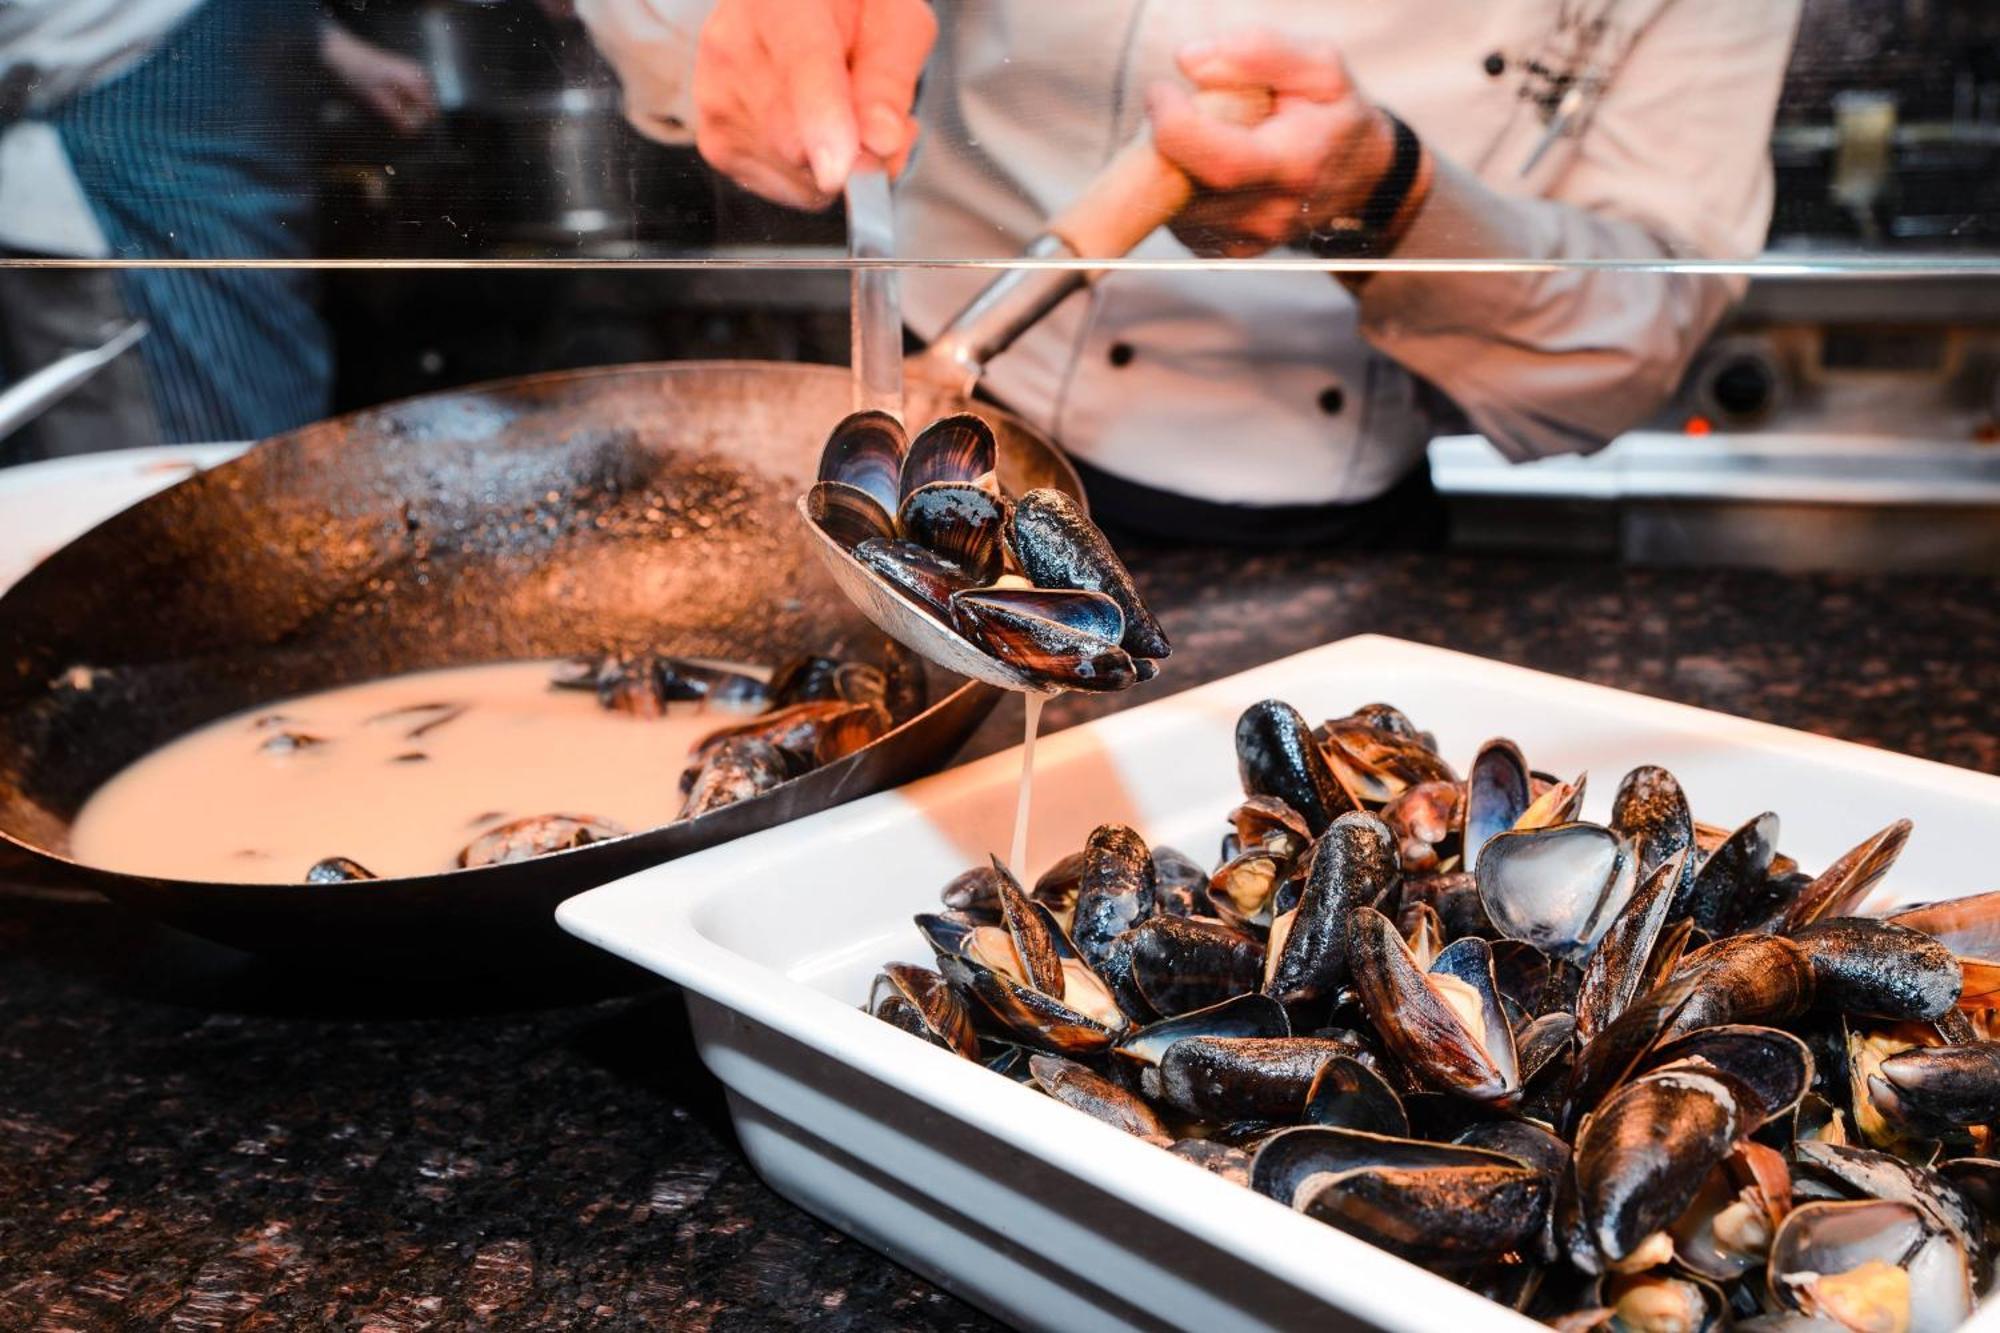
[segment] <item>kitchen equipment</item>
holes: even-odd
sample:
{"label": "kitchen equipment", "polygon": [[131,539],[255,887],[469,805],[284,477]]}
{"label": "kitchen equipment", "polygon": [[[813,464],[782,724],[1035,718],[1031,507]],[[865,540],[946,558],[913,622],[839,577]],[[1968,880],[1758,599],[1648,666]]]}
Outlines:
{"label": "kitchen equipment", "polygon": [[105,366],[132,347],[148,333],[145,321],[132,321],[120,328],[98,347],[74,352],[26,376],[0,393],[0,439],[4,439],[73,392]]}
{"label": "kitchen equipment", "polygon": [[[931,961],[910,914],[933,909],[945,881],[1007,843],[1019,755],[1008,752],[582,895],[558,910],[563,928],[682,984],[702,1058],[726,1085],[739,1136],[754,1165],[779,1192],[976,1303],[1024,1327],[1068,1329],[1535,1329],[1540,1325],[878,1021],[861,1010],[870,978],[884,960]],[[2000,819],[1999,778],[1372,635],[1350,639],[1043,739],[1028,874],[1076,848],[1099,821],[1128,821],[1149,838],[1208,858],[1237,799],[1233,723],[1248,703],[1278,696],[1318,719],[1386,698],[1436,734],[1444,753],[1462,766],[1489,735],[1512,735],[1539,768],[1593,774],[1586,818],[1604,819],[1618,775],[1643,761],[1665,765],[1681,779],[1696,810],[1725,826],[1775,806],[1786,852],[1818,868],[1893,815],[1912,817],[1916,830],[1885,887],[1892,896],[1948,897],[1992,888],[1983,832]]]}
{"label": "kitchen equipment", "polygon": [[240,444],[141,447],[57,458],[0,469],[0,594],[50,554],[118,512],[198,472],[242,453]]}
{"label": "kitchen equipment", "polygon": [[423,0],[417,4],[342,15],[366,37],[422,64],[435,92],[440,116],[423,134],[409,139],[389,139],[372,113],[343,102],[327,108],[324,199],[327,239],[345,253],[426,255],[557,253],[566,255],[625,256],[655,247],[683,248],[707,243],[713,232],[714,187],[692,146],[667,146],[647,140],[624,121],[620,86],[579,23],[552,18],[531,0]]}
{"label": "kitchen equipment", "polygon": [[[1115,258],[1124,255],[1182,211],[1195,192],[1191,180],[1158,152],[1147,134],[1126,144],[1076,201],[1027,250],[1032,258]],[[1012,269],[982,290],[928,347],[902,366],[904,381],[969,396],[983,374],[985,362],[1097,275],[1082,269]],[[1012,666],[991,656],[894,590],[810,519],[806,495],[796,501],[800,519],[820,557],[843,593],[885,632],[929,660],[960,675],[1021,693],[1052,693]],[[857,270],[854,281],[857,405],[886,403],[894,378],[882,340],[864,337],[864,312],[892,303],[894,288]],[[858,197],[865,205],[850,248],[858,258],[881,249],[886,186],[876,186],[877,173],[867,172],[862,186],[849,188],[850,207]],[[1200,93],[1199,100],[1209,112],[1249,124],[1268,114],[1272,99],[1267,90],[1245,90]]]}
{"label": "kitchen equipment", "polygon": [[[263,701],[428,667],[645,647],[758,663],[809,650],[878,656],[880,639],[823,580],[796,534],[789,503],[811,480],[827,423],[844,413],[851,388],[842,368],[751,363],[682,363],[541,376],[401,402],[283,435],[121,513],[54,554],[0,598],[0,639],[11,647],[0,673],[0,837],[25,851],[37,877],[91,887],[198,933],[252,947],[422,949],[465,936],[547,938],[549,911],[565,896],[624,873],[905,780],[945,762],[993,705],[989,687],[939,684],[928,712],[846,759],[704,818],[515,865],[340,886],[206,884],[113,874],[68,859],[67,824],[98,785],[149,750],[208,721]],[[1079,488],[1066,463],[1025,424],[985,407],[1001,442],[1001,471],[1010,486]],[[960,410],[963,399],[930,395],[924,411]],[[660,780],[673,782],[679,756],[670,756]]]}
{"label": "kitchen equipment", "polygon": [[[878,410],[903,419],[903,327],[900,311],[899,275],[894,267],[866,263],[850,270],[850,356],[854,378],[854,411]],[[850,258],[867,261],[889,260],[895,256],[894,217],[890,183],[885,170],[859,168],[851,173],[844,192]]]}

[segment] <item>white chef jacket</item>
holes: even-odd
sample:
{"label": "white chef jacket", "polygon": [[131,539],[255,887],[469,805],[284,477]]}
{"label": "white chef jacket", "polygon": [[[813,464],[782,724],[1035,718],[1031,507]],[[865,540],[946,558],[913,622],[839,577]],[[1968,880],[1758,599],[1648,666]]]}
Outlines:
{"label": "white chef jacket", "polygon": [[[1762,247],[1773,202],[1768,136],[1800,5],[1797,0],[1243,0],[1225,6],[1167,0],[939,0],[940,36],[916,108],[926,134],[897,194],[900,254],[995,257],[1019,251],[1143,125],[1146,86],[1175,76],[1173,54],[1184,44],[1252,24],[1337,44],[1366,95],[1400,115],[1437,154],[1436,186],[1395,254],[1399,258],[1575,260],[1751,257]],[[1596,449],[1660,408],[1741,286],[1740,279],[1581,269],[1489,274],[1378,273],[1355,295],[1322,273],[1226,271],[1114,273],[1055,312],[987,370],[986,387],[1090,463],[1125,479],[1222,503],[1269,505],[1360,501],[1384,492],[1416,464],[1434,430],[1427,380],[1513,460]],[[693,122],[688,87],[704,0],[580,0],[579,10],[624,82],[627,111],[642,131],[682,139]],[[903,282],[906,316],[919,335],[932,336],[991,273],[911,269]],[[1569,73],[1593,90],[1570,131],[1544,147],[1551,77]],[[1134,252],[1139,257],[1187,257],[1164,229]]]}

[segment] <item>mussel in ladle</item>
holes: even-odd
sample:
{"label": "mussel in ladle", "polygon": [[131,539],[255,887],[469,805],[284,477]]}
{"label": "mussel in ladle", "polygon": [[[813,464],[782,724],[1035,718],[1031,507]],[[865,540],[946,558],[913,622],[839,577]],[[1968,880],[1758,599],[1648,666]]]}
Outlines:
{"label": "mussel in ladle", "polygon": [[[908,443],[893,417],[862,411],[840,421],[830,436],[804,507],[810,520],[880,582],[1042,690],[1120,690],[1154,676],[1170,647],[1110,544],[1069,497],[1056,490],[1033,490],[1012,503],[999,492],[995,470],[999,451],[991,428],[975,414],[960,414],[935,421]],[[1020,572],[1008,574],[1010,556]]]}
{"label": "mussel in ladle", "polygon": [[995,470],[998,444],[990,426],[976,414],[961,413],[941,418],[927,426],[911,441],[901,464],[898,486],[899,503],[926,486],[943,483],[975,483]]}
{"label": "mussel in ladle", "polygon": [[1001,500],[979,486],[957,482],[934,482],[918,488],[905,498],[898,512],[897,525],[904,537],[962,569],[975,586],[990,584],[1001,574],[1004,560],[1003,537],[1005,514]]}
{"label": "mussel in ladle", "polygon": [[1011,548],[1025,575],[1039,587],[1076,589],[1106,594],[1117,604],[1125,618],[1122,646],[1136,658],[1161,659],[1170,655],[1172,645],[1144,603],[1131,576],[1100,530],[1088,520],[1072,499],[1061,491],[1046,488],[1029,491],[1016,502],[1010,529]]}
{"label": "mussel in ladle", "polygon": [[1119,644],[1124,621],[1116,603],[1102,594],[1080,591],[998,587],[958,592],[950,600],[952,623],[960,633],[1046,688],[1091,691],[1117,691],[1137,683],[1133,660]]}
{"label": "mussel in ladle", "polygon": [[878,410],[854,413],[837,424],[823,448],[817,481],[846,486],[864,493],[884,515],[893,515],[900,505],[902,494],[901,476],[909,446],[903,427],[894,417]]}
{"label": "mussel in ladle", "polygon": [[915,542],[900,539],[873,537],[855,546],[851,552],[858,562],[943,621],[949,623],[951,598],[955,593],[975,588],[979,582],[960,566]]}

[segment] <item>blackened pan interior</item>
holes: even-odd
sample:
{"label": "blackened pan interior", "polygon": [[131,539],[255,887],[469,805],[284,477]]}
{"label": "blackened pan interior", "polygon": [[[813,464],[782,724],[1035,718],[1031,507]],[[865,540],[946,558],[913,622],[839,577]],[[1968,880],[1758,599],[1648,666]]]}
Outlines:
{"label": "blackened pan interior", "polygon": [[[328,930],[379,945],[425,940],[437,930],[541,930],[560,899],[633,870],[911,778],[946,763],[998,696],[950,677],[934,681],[931,710],[858,754],[759,798],[695,821],[518,865],[353,885],[212,885],[108,873],[67,860],[69,822],[98,785],[158,745],[219,717],[272,700],[419,669],[640,647],[765,664],[807,650],[880,659],[881,636],[837,594],[797,531],[793,502],[811,478],[826,431],[849,407],[850,379],[840,368],[757,363],[677,363],[541,376],[396,403],[283,435],[114,517],[48,559],[0,600],[0,835],[28,850],[39,876],[96,887],[200,932],[235,943],[272,947]],[[1001,436],[1003,482],[1078,489],[1068,465],[1020,422],[984,407]]]}

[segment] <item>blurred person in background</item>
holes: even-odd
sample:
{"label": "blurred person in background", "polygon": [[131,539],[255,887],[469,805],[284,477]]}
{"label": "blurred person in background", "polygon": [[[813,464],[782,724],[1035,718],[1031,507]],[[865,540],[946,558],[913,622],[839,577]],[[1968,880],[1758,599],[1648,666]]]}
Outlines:
{"label": "blurred person in background", "polygon": [[[423,68],[360,41],[323,15],[316,0],[14,0],[0,8],[0,254],[80,259],[305,259],[313,254],[317,118],[329,71],[340,87],[404,135],[420,131],[437,113]],[[0,448],[0,463],[157,443],[260,438],[310,421],[326,411],[332,372],[329,336],[315,309],[314,275],[304,270],[0,270],[0,366],[10,378],[26,375],[77,348],[97,345],[128,319],[144,319],[151,332],[138,346]]]}
{"label": "blurred person in background", "polygon": [[[1136,257],[1247,256],[1285,247],[1331,259],[1585,260],[1746,259],[1761,250],[1774,202],[1768,138],[1798,11],[1798,0],[1404,0],[1250,0],[1237,4],[1062,4],[1024,0],[578,0],[578,10],[623,80],[628,118],[656,139],[693,140],[717,170],[777,202],[825,208],[860,159],[907,167],[896,196],[902,255],[994,258],[1018,253],[1127,140],[1144,130],[1198,185],[1194,205]],[[1328,277],[1294,272],[1117,272],[1053,313],[989,368],[984,387],[1071,452],[1101,514],[1128,527],[1252,543],[1437,544],[1444,529],[1424,450],[1458,411],[1513,460],[1596,449],[1660,409],[1742,286],[1741,280],[1608,269]],[[915,269],[904,276],[905,314],[917,335],[931,338],[991,274]],[[1203,114],[1191,89],[1272,88],[1273,115],[1248,129]]]}

